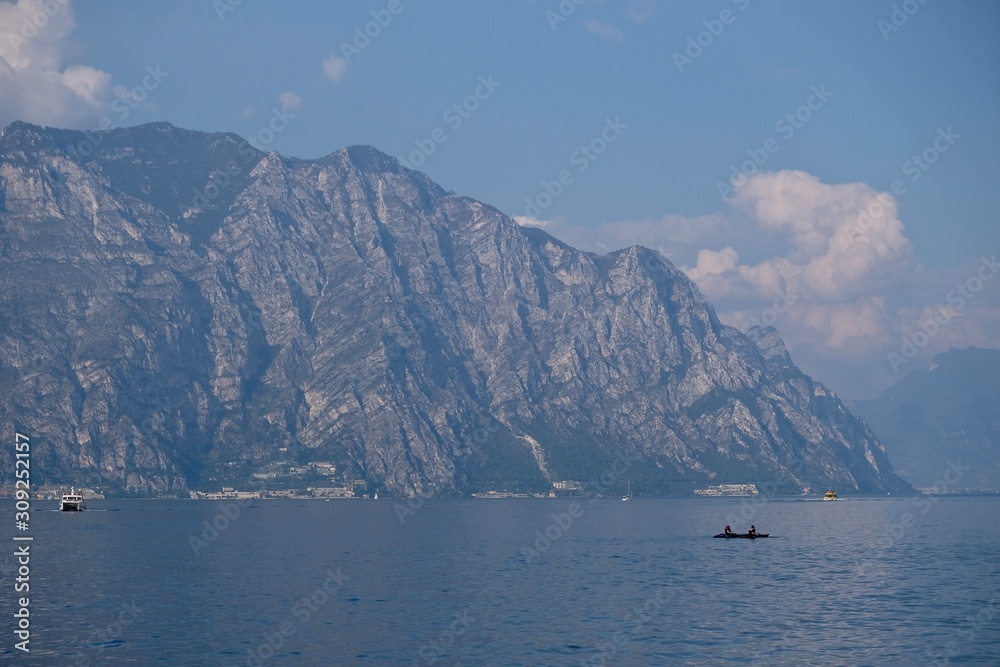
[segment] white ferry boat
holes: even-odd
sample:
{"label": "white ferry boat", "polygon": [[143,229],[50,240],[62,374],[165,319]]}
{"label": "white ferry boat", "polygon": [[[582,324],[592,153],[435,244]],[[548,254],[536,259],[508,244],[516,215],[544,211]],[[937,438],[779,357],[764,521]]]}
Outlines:
{"label": "white ferry boat", "polygon": [[80,494],[75,491],[75,487],[71,487],[71,491],[63,494],[60,503],[60,511],[81,511],[86,508],[81,494]]}
{"label": "white ferry boat", "polygon": [[706,496],[748,496],[757,495],[759,492],[754,484],[722,484],[720,485],[710,486],[706,489],[699,489],[694,491],[695,495]]}

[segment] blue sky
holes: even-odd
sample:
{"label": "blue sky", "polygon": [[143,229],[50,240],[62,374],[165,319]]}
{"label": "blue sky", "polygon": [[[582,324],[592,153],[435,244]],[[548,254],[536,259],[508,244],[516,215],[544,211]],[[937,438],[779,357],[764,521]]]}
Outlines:
{"label": "blue sky", "polygon": [[[700,2],[511,0],[490,3],[418,0],[351,2],[182,1],[166,3],[20,0],[0,7],[0,126],[16,119],[63,127],[97,127],[104,117],[121,126],[163,120],[190,129],[236,132],[282,154],[315,158],[350,144],[371,144],[414,165],[448,189],[480,199],[585,249],[601,252],[638,242],[658,249],[693,276],[731,325],[774,320],[802,367],[849,398],[869,396],[950,346],[1000,346],[1000,282],[988,261],[1000,248],[994,190],[1000,153],[1000,5],[993,2],[924,1],[765,2],[754,0]],[[24,21],[32,15],[43,26],[34,34]]]}

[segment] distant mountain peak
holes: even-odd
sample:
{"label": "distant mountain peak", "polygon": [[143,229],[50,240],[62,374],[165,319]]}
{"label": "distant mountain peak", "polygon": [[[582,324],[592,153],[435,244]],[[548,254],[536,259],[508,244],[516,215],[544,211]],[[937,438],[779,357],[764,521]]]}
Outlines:
{"label": "distant mountain peak", "polygon": [[766,361],[770,362],[775,361],[785,365],[794,365],[783,339],[777,330],[770,326],[753,326],[746,333],[756,346]]}
{"label": "distant mountain peak", "polygon": [[28,130],[37,130],[42,129],[37,126],[31,124],[20,120],[15,120],[0,130],[0,138],[4,137],[17,132],[22,132]]}
{"label": "distant mountain peak", "polygon": [[39,144],[45,137],[68,131],[52,129],[17,120],[10,123],[0,131],[0,139],[5,145],[13,147],[16,146],[27,147]]}
{"label": "distant mountain peak", "polygon": [[1000,420],[997,416],[1000,405],[1000,350],[970,347],[965,349],[952,348],[935,356],[927,369],[914,369],[874,399],[856,402],[856,408],[880,435],[902,474],[916,485],[931,486],[940,481],[950,461],[961,461],[972,468],[951,489],[1000,489]]}
{"label": "distant mountain peak", "polygon": [[352,145],[340,149],[333,154],[344,156],[359,169],[375,173],[401,173],[402,167],[396,158],[389,156],[371,145]]}

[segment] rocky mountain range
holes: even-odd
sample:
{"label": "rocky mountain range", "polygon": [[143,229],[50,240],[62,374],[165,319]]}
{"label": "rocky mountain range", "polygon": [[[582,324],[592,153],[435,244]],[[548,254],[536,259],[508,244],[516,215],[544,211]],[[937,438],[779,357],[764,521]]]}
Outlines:
{"label": "rocky mountain range", "polygon": [[854,407],[876,430],[885,443],[901,475],[915,486],[937,488],[950,492],[969,490],[1000,490],[1000,350],[973,348],[959,350],[954,348],[935,357],[929,367],[912,371],[873,400],[855,402]]}
{"label": "rocky mountain range", "polygon": [[[398,495],[547,490],[559,480],[577,480],[616,494],[629,482],[636,493],[681,493],[713,483],[758,483],[782,492],[906,492],[875,435],[830,391],[796,369],[776,331],[767,328],[744,333],[720,323],[710,303],[687,277],[657,252],[636,246],[599,256],[576,250],[538,229],[521,227],[497,208],[450,192],[371,147],[352,146],[311,161],[260,152],[234,134],[192,132],[161,123],[100,132],[57,130],[16,122],[0,133],[0,406],[4,432],[31,436],[33,479],[167,492],[245,483],[279,463],[334,462],[345,479],[363,480],[369,490]],[[14,453],[3,448],[4,466]]]}

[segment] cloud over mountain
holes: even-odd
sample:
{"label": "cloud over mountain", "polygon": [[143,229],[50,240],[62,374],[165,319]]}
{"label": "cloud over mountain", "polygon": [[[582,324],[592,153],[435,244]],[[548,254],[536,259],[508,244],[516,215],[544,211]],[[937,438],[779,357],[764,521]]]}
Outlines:
{"label": "cloud over mountain", "polygon": [[85,64],[65,64],[67,39],[75,27],[71,2],[67,0],[20,0],[0,3],[0,56],[0,126],[19,119],[50,125],[77,127],[90,127],[107,114],[111,105],[118,97],[110,74]]}
{"label": "cloud over mountain", "polygon": [[[897,198],[863,183],[829,184],[804,171],[761,172],[739,181],[723,213],[687,218],[671,214],[655,219],[609,222],[587,230],[559,217],[549,221],[518,219],[524,224],[542,226],[549,232],[581,247],[604,252],[636,243],[656,248],[672,259],[716,302],[722,320],[741,329],[757,323],[778,327],[792,349],[798,350],[807,368],[825,378],[834,377],[860,394],[888,384],[900,369],[890,361],[916,332],[934,328],[934,335],[917,352],[929,354],[953,346],[995,346],[1000,338],[1000,299],[995,288],[977,290],[974,299],[962,297],[962,307],[956,308],[958,296],[948,299],[954,288],[973,278],[981,260],[946,271],[925,269],[916,259],[902,219]],[[868,378],[852,385],[847,377],[852,373]],[[932,326],[936,316],[945,325]]]}

